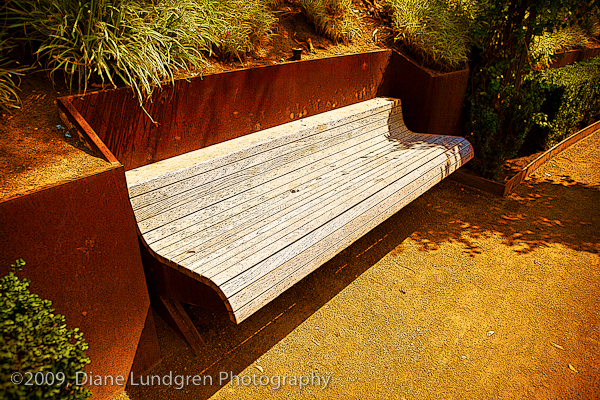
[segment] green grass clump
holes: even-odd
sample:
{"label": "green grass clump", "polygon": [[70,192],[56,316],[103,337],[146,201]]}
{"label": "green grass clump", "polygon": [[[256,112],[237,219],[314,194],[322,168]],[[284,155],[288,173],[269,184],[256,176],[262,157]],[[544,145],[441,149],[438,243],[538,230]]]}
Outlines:
{"label": "green grass clump", "polygon": [[307,18],[313,22],[319,32],[336,41],[341,41],[346,43],[361,35],[359,20],[353,9],[351,0],[300,0],[299,2]]}
{"label": "green grass clump", "polygon": [[544,67],[550,66],[555,58],[555,54],[572,49],[587,47],[593,43],[585,31],[580,26],[572,26],[552,32],[545,32],[543,35],[535,36],[529,49],[529,55],[534,64]]}
{"label": "green grass clump", "polygon": [[270,33],[269,28],[276,20],[265,3],[259,0],[84,0],[80,1],[64,0],[11,0],[2,7],[2,20],[6,21],[4,28],[22,40],[29,42],[39,61],[49,70],[52,77],[59,71],[64,72],[71,86],[86,91],[90,82],[98,82],[115,86],[122,83],[133,88],[141,101],[148,98],[155,87],[174,80],[175,75],[186,74],[206,63],[206,57],[216,54],[223,56],[238,55],[252,50],[254,41],[258,38],[266,38]]}
{"label": "green grass clump", "polygon": [[461,15],[471,11],[462,6],[464,2],[458,1],[430,0],[385,0],[385,5],[392,18],[392,23],[395,34],[395,40],[401,41],[409,52],[425,65],[442,70],[453,70],[462,67],[467,60],[467,34],[464,28],[466,23]]}
{"label": "green grass clump", "polygon": [[214,4],[214,2],[208,3],[215,8],[210,11],[214,14],[208,18],[212,23],[212,27],[215,31],[216,37],[221,39],[217,45],[222,55],[227,57],[234,55],[239,58],[240,54],[254,52],[256,42],[266,42],[272,34],[271,28],[277,20],[269,7],[269,3],[262,0],[220,0]]}
{"label": "green grass clump", "polygon": [[20,107],[20,98],[18,94],[18,86],[14,79],[18,79],[20,73],[18,69],[12,68],[12,63],[9,57],[3,54],[13,46],[8,46],[8,41],[0,39],[0,110],[7,111]]}

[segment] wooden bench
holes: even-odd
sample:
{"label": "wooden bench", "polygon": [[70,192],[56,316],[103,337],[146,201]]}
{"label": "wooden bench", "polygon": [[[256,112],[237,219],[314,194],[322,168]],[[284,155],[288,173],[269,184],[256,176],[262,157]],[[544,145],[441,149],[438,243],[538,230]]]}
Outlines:
{"label": "wooden bench", "polygon": [[241,322],[468,161],[474,156],[470,143],[461,137],[411,133],[404,124],[399,99],[377,98],[281,125],[135,169],[126,172],[130,198],[143,242],[152,255],[162,262],[207,284],[218,293],[234,322]]}

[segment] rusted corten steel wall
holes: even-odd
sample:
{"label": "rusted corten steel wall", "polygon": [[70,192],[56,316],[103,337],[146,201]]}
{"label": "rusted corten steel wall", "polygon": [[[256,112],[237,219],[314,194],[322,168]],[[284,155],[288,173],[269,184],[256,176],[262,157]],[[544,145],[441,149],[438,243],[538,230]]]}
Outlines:
{"label": "rusted corten steel wall", "polygon": [[382,94],[380,89],[391,54],[390,49],[353,55],[304,61],[235,71],[178,81],[173,86],[169,85],[154,94],[152,103],[144,104],[147,110],[160,125],[155,126],[139,106],[130,89],[122,89],[92,93],[82,96],[72,96],[62,100],[71,102],[116,157],[128,170],[297,119],[376,97]]}
{"label": "rusted corten steel wall", "polygon": [[[93,362],[85,369],[95,374],[128,377],[143,329],[146,324],[143,360],[138,361],[137,372],[148,367],[161,358],[152,317],[148,315],[150,303],[138,243],[135,221],[128,197],[123,167],[118,165],[108,171],[60,184],[0,202],[0,274],[8,273],[16,258],[23,258],[27,264],[18,275],[32,280],[30,290],[52,301],[57,313],[65,315],[68,327],[80,327],[90,347],[87,354]],[[124,387],[110,386],[91,386],[95,399],[109,399]]]}
{"label": "rusted corten steel wall", "polygon": [[451,135],[460,135],[460,121],[469,75],[469,70],[465,69],[454,72],[441,74],[424,69],[398,52],[394,51],[391,60],[386,77],[386,95],[401,99],[405,123],[410,130],[417,132]]}

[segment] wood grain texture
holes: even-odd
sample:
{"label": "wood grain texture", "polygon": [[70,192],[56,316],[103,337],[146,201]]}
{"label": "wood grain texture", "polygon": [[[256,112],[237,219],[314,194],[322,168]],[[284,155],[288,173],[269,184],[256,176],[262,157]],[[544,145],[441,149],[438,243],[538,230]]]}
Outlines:
{"label": "wood grain texture", "polygon": [[160,298],[165,308],[190,346],[196,355],[200,355],[206,344],[199,334],[193,323],[183,308],[183,307],[179,301],[163,297]]}
{"label": "wood grain texture", "polygon": [[147,246],[159,257],[175,264],[219,289],[235,322],[239,323],[411,201],[454,171],[472,157],[472,146],[461,137],[411,133],[404,124],[400,104],[396,99],[377,98],[255,133],[158,163],[127,172],[130,196],[140,231]]}

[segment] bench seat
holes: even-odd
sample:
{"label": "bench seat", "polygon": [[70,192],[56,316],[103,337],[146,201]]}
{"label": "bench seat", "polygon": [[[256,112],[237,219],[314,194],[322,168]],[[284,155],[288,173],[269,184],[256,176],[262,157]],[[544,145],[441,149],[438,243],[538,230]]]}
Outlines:
{"label": "bench seat", "polygon": [[470,143],[461,137],[411,133],[404,124],[399,99],[376,98],[281,125],[135,169],[126,172],[130,199],[144,245],[158,260],[207,284],[219,294],[235,323],[241,322],[468,161],[474,155]]}

